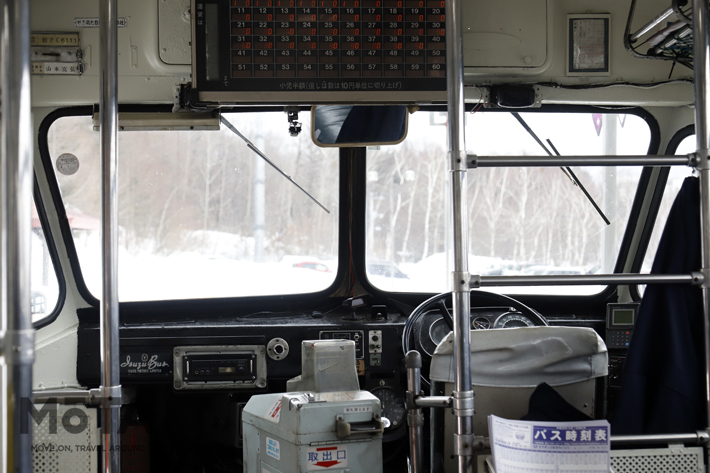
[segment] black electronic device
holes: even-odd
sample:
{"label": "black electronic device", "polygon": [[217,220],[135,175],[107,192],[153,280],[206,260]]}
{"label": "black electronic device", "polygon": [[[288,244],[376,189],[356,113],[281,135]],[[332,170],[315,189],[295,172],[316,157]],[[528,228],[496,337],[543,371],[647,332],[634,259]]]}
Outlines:
{"label": "black electronic device", "polygon": [[203,381],[207,382],[216,381],[244,381],[256,379],[256,356],[245,354],[215,354],[213,355],[188,355],[183,358],[183,380],[186,382],[196,382]]}
{"label": "black electronic device", "polygon": [[339,339],[344,340],[351,340],[355,342],[355,353],[356,359],[364,359],[364,353],[365,343],[364,332],[361,330],[327,330],[319,332],[319,340],[335,340]]}
{"label": "black electronic device", "polygon": [[625,360],[625,356],[609,356],[608,375],[608,382],[610,387],[615,388],[621,388],[621,381],[623,372],[623,368]]}
{"label": "black electronic device", "polygon": [[606,343],[608,348],[613,349],[626,349],[629,347],[633,333],[633,329],[637,319],[639,303],[613,303],[607,305],[606,330]]}
{"label": "black electronic device", "polygon": [[262,345],[216,345],[214,346],[190,346],[174,347],[173,352],[173,385],[176,390],[215,389],[263,389],[267,387],[266,347]]}
{"label": "black electronic device", "polygon": [[380,103],[404,103],[446,100],[446,81],[445,0],[192,0],[193,20],[193,88],[197,95],[197,101],[206,103],[271,102],[327,103],[336,101]]}

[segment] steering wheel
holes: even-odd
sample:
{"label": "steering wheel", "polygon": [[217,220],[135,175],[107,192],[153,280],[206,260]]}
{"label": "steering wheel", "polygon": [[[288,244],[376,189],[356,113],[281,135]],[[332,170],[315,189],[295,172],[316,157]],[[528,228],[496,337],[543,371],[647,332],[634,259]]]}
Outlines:
{"label": "steering wheel", "polygon": [[[441,313],[445,322],[450,330],[453,330],[453,320],[451,312],[446,303],[451,300],[451,293],[447,292],[433,296],[416,307],[407,320],[404,329],[402,337],[402,347],[405,354],[412,348],[412,336],[416,327],[421,328],[420,320],[425,314],[433,309],[438,309]],[[500,294],[478,290],[472,290],[471,296],[477,306],[495,305],[500,306],[509,307],[532,320],[536,326],[547,326],[548,324],[545,318],[538,312],[519,301],[510,297]]]}

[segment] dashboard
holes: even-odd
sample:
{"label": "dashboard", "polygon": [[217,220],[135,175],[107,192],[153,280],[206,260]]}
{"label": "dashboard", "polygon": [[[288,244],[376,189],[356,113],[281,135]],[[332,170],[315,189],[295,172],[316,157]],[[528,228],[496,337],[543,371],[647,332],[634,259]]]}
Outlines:
{"label": "dashboard", "polygon": [[[472,307],[471,312],[471,329],[481,330],[533,326],[537,325],[534,320],[511,307]],[[440,310],[436,309],[425,313],[419,327],[415,329],[417,336],[417,343],[421,350],[429,356],[432,356],[435,348],[451,330]]]}
{"label": "dashboard", "polygon": [[[120,331],[120,357],[121,385],[130,392],[133,400],[122,409],[125,425],[129,428],[163,433],[150,441],[155,458],[174,459],[174,464],[166,465],[176,471],[194,471],[204,465],[205,459],[198,452],[209,448],[222,463],[231,464],[229,458],[241,458],[241,411],[252,395],[287,391],[286,381],[301,374],[301,342],[307,340],[348,339],[355,342],[357,370],[360,389],[369,391],[381,400],[384,415],[390,422],[383,435],[385,463],[391,465],[406,461],[406,371],[403,365],[403,336],[407,331],[411,308],[398,303],[362,307],[354,311],[338,304],[336,308],[322,311],[301,309],[233,315],[216,308],[212,316],[199,316],[199,310],[165,306],[154,312],[128,308],[123,310]],[[100,385],[100,367],[98,309],[81,309],[79,315],[77,377],[82,385],[91,387]],[[472,301],[471,318],[473,328],[481,330],[540,324],[531,317],[503,303],[495,304]],[[428,377],[428,360],[440,339],[448,333],[442,307],[435,307],[425,311],[411,330],[412,348],[420,350],[424,359],[423,376]],[[585,325],[592,321],[559,319],[548,318],[552,324]]]}

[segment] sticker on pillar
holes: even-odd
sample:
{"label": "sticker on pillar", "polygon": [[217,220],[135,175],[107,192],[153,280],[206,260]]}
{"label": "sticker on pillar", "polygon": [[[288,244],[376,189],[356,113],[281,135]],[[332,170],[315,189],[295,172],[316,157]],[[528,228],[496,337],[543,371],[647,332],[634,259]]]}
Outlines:
{"label": "sticker on pillar", "polygon": [[280,460],[280,445],[279,441],[266,437],[266,451],[267,455],[277,460]]}
{"label": "sticker on pillar", "polygon": [[56,167],[58,172],[64,175],[71,175],[75,174],[78,170],[80,165],[78,158],[74,155],[69,153],[64,153],[59,156],[56,161]]}
{"label": "sticker on pillar", "polygon": [[347,445],[341,446],[308,447],[307,451],[307,470],[309,471],[346,468],[348,465],[348,456]]}
{"label": "sticker on pillar", "polygon": [[279,398],[274,401],[270,407],[267,412],[266,419],[274,423],[279,423],[281,410],[281,399]]}

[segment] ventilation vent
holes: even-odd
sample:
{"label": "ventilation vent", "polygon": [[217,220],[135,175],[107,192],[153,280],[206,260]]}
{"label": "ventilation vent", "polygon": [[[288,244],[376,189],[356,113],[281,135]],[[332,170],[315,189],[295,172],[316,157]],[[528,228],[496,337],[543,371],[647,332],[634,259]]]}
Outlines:
{"label": "ventilation vent", "polygon": [[[48,416],[43,419],[38,426],[30,416],[33,433],[33,473],[62,473],[66,472],[83,473],[95,473],[98,469],[98,446],[97,413],[96,409],[86,408],[80,405],[57,405],[57,433],[49,432],[50,421]],[[88,427],[81,432],[74,434],[67,432],[62,425],[64,414],[71,409],[79,409],[88,417]],[[73,424],[77,424],[77,417],[73,417]],[[35,409],[42,409],[38,404]]]}
{"label": "ventilation vent", "polygon": [[611,464],[613,473],[635,473],[639,472],[650,473],[700,473],[704,472],[703,452],[701,447],[684,448],[680,447],[673,447],[664,449],[624,450],[615,450],[611,452]]}

